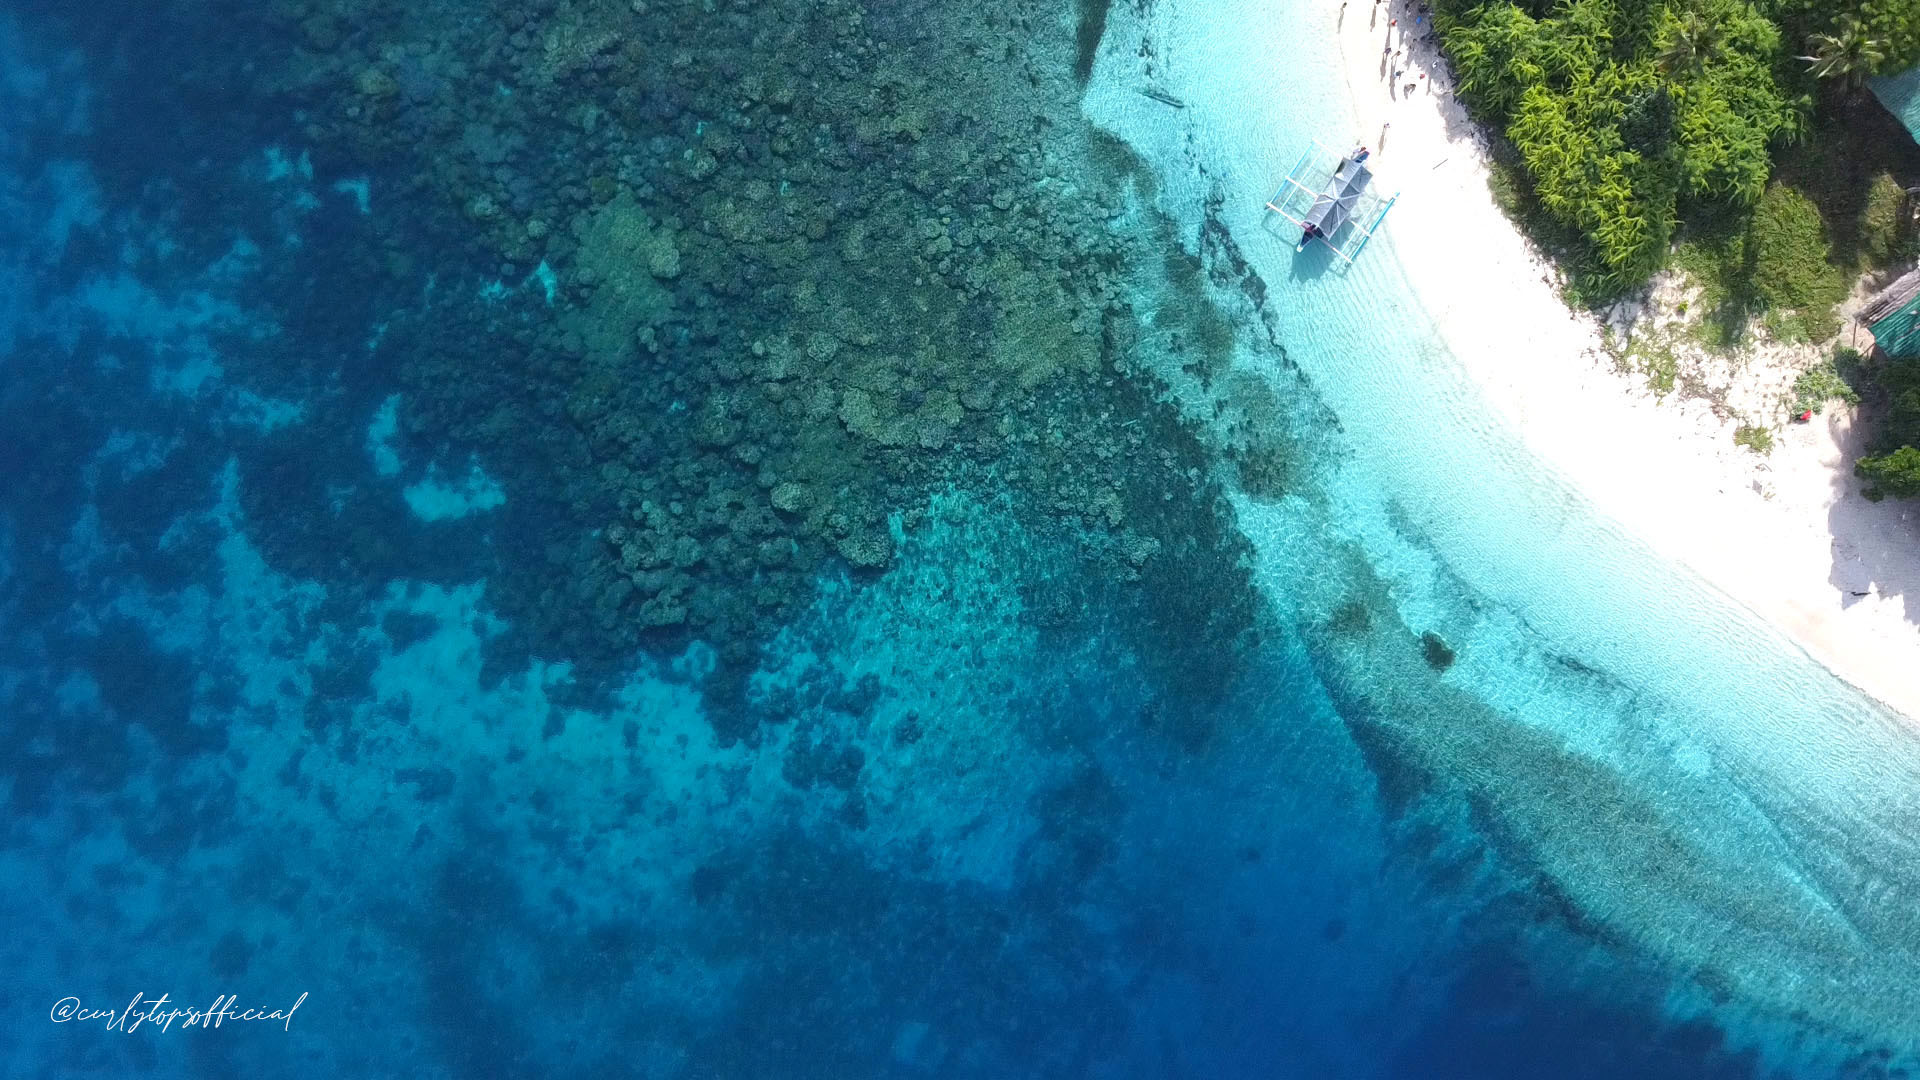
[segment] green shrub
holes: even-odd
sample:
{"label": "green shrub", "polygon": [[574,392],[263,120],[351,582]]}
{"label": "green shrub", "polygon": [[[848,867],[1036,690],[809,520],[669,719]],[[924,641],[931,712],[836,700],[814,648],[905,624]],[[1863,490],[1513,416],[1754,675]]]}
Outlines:
{"label": "green shrub", "polygon": [[1909,498],[1920,494],[1920,451],[1910,446],[1905,446],[1884,455],[1864,457],[1856,463],[1855,474],[1867,482],[1864,494],[1870,499],[1877,500],[1891,494],[1898,498]]}
{"label": "green shrub", "polygon": [[1488,187],[1495,204],[1511,219],[1519,220],[1524,213],[1523,194],[1524,178],[1516,174],[1515,168],[1496,158],[1489,162]]}
{"label": "green shrub", "polygon": [[1821,412],[1828,400],[1839,400],[1850,405],[1858,405],[1859,394],[1842,377],[1833,360],[1827,360],[1800,373],[1793,385],[1788,399],[1789,411],[1796,416],[1809,412]]}
{"label": "green shrub", "polygon": [[1864,354],[1857,349],[1842,344],[1834,348],[1830,362],[1840,381],[1856,392],[1849,404],[1857,404],[1862,394],[1879,394],[1883,389],[1882,382]]}
{"label": "green shrub", "polygon": [[1788,341],[1818,341],[1832,336],[1840,328],[1835,310],[1850,288],[1849,274],[1831,262],[1824,227],[1817,208],[1796,189],[1778,184],[1771,186],[1749,213],[1728,209],[1701,221],[1675,250],[1672,261],[1702,288],[1702,320],[1691,329],[1695,336],[1712,349],[1736,345],[1746,337],[1749,321],[1759,315],[1773,336]]}
{"label": "green shrub", "polygon": [[1734,442],[1757,454],[1766,455],[1773,449],[1774,442],[1771,430],[1766,427],[1750,424],[1741,424],[1735,429]]}
{"label": "green shrub", "polygon": [[1778,184],[1771,186],[1756,204],[1747,240],[1746,261],[1751,267],[1751,288],[1759,307],[1770,314],[1769,324],[1778,336],[1790,340],[1822,340],[1837,332],[1839,324],[1834,309],[1846,297],[1849,287],[1848,276],[1829,261],[1829,250],[1823,225],[1816,205],[1794,189]]}
{"label": "green shrub", "polygon": [[1885,265],[1908,252],[1911,246],[1905,219],[1906,196],[1904,190],[1889,172],[1880,172],[1871,182],[1859,220],[1859,242],[1861,251],[1873,265]]}
{"label": "green shrub", "polygon": [[1645,377],[1650,388],[1658,398],[1663,398],[1676,388],[1679,366],[1671,341],[1662,338],[1654,341],[1638,341],[1628,350],[1627,359],[1630,367]]}
{"label": "green shrub", "polygon": [[1676,247],[1672,262],[1702,289],[1698,320],[1688,320],[1688,334],[1710,349],[1726,349],[1744,340],[1751,311],[1755,305],[1746,258],[1748,226],[1745,217],[1724,216],[1705,227],[1695,227],[1687,240]]}
{"label": "green shrub", "polygon": [[[1876,396],[1885,395],[1886,414],[1876,439],[1878,454],[1863,457],[1856,463],[1855,474],[1866,481],[1865,496],[1876,500],[1889,495],[1904,498],[1920,495],[1920,438],[1920,360],[1892,360],[1873,369]],[[1858,364],[1858,354],[1850,350],[1836,350],[1836,366],[1843,372]]]}

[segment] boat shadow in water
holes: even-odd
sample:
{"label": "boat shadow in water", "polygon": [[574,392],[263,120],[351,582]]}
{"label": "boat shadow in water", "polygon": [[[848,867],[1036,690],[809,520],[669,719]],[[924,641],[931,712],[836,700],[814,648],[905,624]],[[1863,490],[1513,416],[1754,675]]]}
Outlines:
{"label": "boat shadow in water", "polygon": [[[1305,248],[1294,252],[1290,264],[1289,276],[1296,281],[1315,280],[1344,265],[1344,261],[1326,243],[1308,243]],[[1291,248],[1296,246],[1300,239],[1300,228],[1277,215],[1267,215],[1261,223],[1261,231],[1276,243]]]}

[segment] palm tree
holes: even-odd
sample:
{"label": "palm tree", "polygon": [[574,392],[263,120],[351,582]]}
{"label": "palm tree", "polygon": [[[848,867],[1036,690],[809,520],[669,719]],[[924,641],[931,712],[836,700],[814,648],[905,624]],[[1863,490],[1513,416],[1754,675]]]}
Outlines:
{"label": "palm tree", "polygon": [[1842,15],[1835,34],[1818,33],[1811,36],[1813,55],[1798,57],[1810,64],[1810,72],[1820,79],[1840,78],[1850,92],[1863,88],[1866,79],[1885,59],[1885,42],[1869,36],[1863,24],[1853,15]]}
{"label": "palm tree", "polygon": [[1696,11],[1691,11],[1674,25],[1672,39],[1660,51],[1657,62],[1661,71],[1669,76],[1686,69],[1697,76],[1719,48],[1722,34],[1719,27]]}

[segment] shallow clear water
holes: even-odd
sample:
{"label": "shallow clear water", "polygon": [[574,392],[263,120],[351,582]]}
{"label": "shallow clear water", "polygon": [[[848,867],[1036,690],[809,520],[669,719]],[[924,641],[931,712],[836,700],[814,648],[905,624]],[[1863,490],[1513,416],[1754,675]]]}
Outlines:
{"label": "shallow clear water", "polygon": [[[1548,869],[1584,908],[1687,967],[1720,965],[1751,990],[1780,986],[1779,1005],[1819,993],[1834,1021],[1893,1036],[1912,988],[1905,970],[1914,922],[1897,886],[1912,859],[1900,820],[1913,804],[1915,743],[1902,723],[1683,571],[1658,560],[1527,455],[1476,398],[1398,271],[1390,227],[1352,270],[1307,274],[1262,216],[1261,197],[1306,136],[1337,137],[1345,128],[1337,58],[1288,49],[1300,29],[1332,18],[1280,3],[1254,14],[1175,4],[1109,27],[1112,65],[1088,112],[1155,161],[1164,184],[1161,206],[1199,208],[1207,192],[1223,193],[1219,217],[1272,288],[1264,304],[1302,375],[1340,418],[1350,456],[1321,478],[1329,509],[1243,506],[1247,528],[1265,554],[1274,594],[1291,596],[1306,621],[1351,597],[1354,583],[1326,574],[1326,548],[1301,539],[1331,533],[1358,552],[1389,610],[1415,632],[1435,627],[1473,659],[1464,694],[1443,705],[1409,702],[1390,688],[1410,662],[1365,643],[1344,658],[1335,633],[1321,636],[1320,671],[1355,697],[1400,700],[1395,739],[1514,816]],[[1149,77],[1188,104],[1178,114],[1143,103],[1132,88]],[[1530,731],[1477,731],[1483,706]],[[1591,765],[1606,773],[1607,795],[1570,775]],[[1638,801],[1653,817],[1636,823],[1619,807]],[[1781,900],[1779,914],[1758,912],[1753,897]],[[1267,350],[1256,349],[1244,364],[1272,368]]]}
{"label": "shallow clear water", "polygon": [[[831,289],[835,263],[756,266],[751,296],[697,261],[701,223],[680,224],[685,270],[655,259],[616,297],[574,267],[594,265],[596,210],[542,231],[555,264],[477,241],[500,208],[444,194],[424,166],[340,119],[340,101],[470,156],[460,180],[537,220],[528,158],[546,127],[618,141],[616,182],[655,209],[641,240],[670,231],[676,201],[720,217],[726,204],[696,203],[668,175],[735,152],[709,140],[692,70],[672,62],[638,105],[613,92],[544,113],[601,33],[665,40],[714,13],[540,8],[508,62],[433,39],[505,14],[426,8],[365,36],[320,6],[264,26],[183,9],[116,31],[25,13],[0,24],[0,701],[8,1076],[1889,1076],[1914,1048],[1919,756],[1895,720],[1599,518],[1484,418],[1417,301],[1404,295],[1389,231],[1352,273],[1296,276],[1290,250],[1260,228],[1262,189],[1322,116],[1343,106],[1268,29],[1318,17],[1288,4],[1248,15],[1197,4],[1110,11],[1083,104],[1072,83],[1072,13],[1043,8],[979,51],[941,50],[955,23],[1002,10],[868,8],[860,31],[927,64],[1024,65],[1064,168],[1018,200],[1103,184],[1108,214],[1081,227],[1199,256],[1109,266],[1138,338],[1075,386],[1154,388],[1099,404],[1121,451],[1091,480],[1036,448],[1092,440],[1087,419],[1043,395],[1087,346],[1055,327],[969,309],[1039,391],[904,439],[841,397],[841,426],[898,454],[904,442],[958,464],[910,470],[882,514],[885,569],[860,569],[874,535],[846,537],[749,626],[712,614],[708,632],[619,637],[660,610],[601,603],[590,573],[618,526],[704,511],[626,504],[617,515],[574,467],[566,422],[591,427],[597,399],[564,364],[514,366],[516,348],[599,348],[595,319],[674,307],[620,381],[657,388],[665,428],[706,425],[702,455],[743,445],[715,432],[689,369],[702,336]],[[218,1030],[59,1015],[65,1002],[263,1007],[291,1021],[226,1022]],[[128,43],[257,51],[260,104],[206,73],[240,68],[113,59]],[[845,150],[860,180],[942,122],[903,107],[892,128],[856,127]],[[1075,172],[1079,116],[1132,145],[1144,169],[1118,179]],[[1285,483],[1242,492],[1249,444],[1280,455]],[[708,234],[778,244],[783,221],[724,216]],[[1189,103],[1174,116],[1131,93],[1135,63]],[[905,82],[819,69],[816,80],[912,98]],[[653,428],[618,466],[666,475],[688,459],[649,457]],[[857,332],[808,362],[866,363]]]}

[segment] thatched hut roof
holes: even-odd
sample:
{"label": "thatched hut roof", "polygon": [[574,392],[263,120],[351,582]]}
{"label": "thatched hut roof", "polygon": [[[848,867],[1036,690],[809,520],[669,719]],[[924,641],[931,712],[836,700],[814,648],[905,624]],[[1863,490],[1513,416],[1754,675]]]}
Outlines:
{"label": "thatched hut roof", "polygon": [[1915,269],[1897,279],[1869,300],[1862,308],[1859,317],[1872,331],[1876,344],[1890,356],[1903,358],[1920,355],[1920,269]]}

